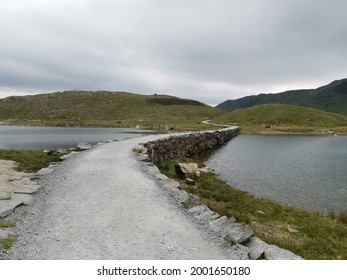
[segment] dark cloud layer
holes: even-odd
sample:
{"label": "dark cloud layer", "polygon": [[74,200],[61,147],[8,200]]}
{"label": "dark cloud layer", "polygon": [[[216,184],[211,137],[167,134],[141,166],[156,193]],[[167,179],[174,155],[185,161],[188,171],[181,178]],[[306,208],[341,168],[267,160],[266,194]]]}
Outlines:
{"label": "dark cloud layer", "polygon": [[134,0],[130,1],[112,0],[62,0],[58,1],[38,0],[0,0],[0,97],[18,92],[47,92],[66,89],[119,90],[141,93],[163,92],[183,97],[198,99],[211,104],[217,104],[227,99],[237,98],[246,95],[303,87],[315,87],[347,76],[347,0],[289,0],[285,1],[271,0],[208,0],[204,1],[188,0]]}

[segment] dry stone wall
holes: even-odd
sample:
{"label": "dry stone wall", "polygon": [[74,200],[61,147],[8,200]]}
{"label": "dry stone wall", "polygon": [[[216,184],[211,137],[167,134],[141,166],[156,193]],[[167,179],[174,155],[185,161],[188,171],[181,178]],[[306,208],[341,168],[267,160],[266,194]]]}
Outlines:
{"label": "dry stone wall", "polygon": [[224,129],[209,131],[198,132],[178,135],[146,143],[145,145],[148,151],[148,154],[152,162],[159,162],[161,161],[179,157],[191,156],[203,151],[214,148],[216,148],[226,143],[240,133],[240,127],[229,127]]}

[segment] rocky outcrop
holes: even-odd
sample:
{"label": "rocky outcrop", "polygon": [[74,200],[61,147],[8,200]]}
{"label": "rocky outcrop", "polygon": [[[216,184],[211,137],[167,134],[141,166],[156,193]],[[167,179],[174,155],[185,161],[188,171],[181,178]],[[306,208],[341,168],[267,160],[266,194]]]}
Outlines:
{"label": "rocky outcrop", "polygon": [[145,144],[150,158],[152,162],[158,162],[170,159],[181,157],[189,157],[203,151],[211,149],[216,148],[226,143],[231,139],[238,135],[240,131],[239,127],[229,127],[224,129],[191,133],[177,135],[155,141],[149,142]]}

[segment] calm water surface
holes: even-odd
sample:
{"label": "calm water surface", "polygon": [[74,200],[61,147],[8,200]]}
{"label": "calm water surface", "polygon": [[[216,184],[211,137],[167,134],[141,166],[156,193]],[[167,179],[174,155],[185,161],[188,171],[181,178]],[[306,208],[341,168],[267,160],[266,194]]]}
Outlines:
{"label": "calm water surface", "polygon": [[0,126],[0,149],[50,149],[74,147],[81,142],[88,142],[92,144],[109,140],[120,140],[133,137],[137,137],[141,134],[151,132],[146,130],[141,130],[129,128],[90,128],[58,127],[39,127],[17,126]]}
{"label": "calm water surface", "polygon": [[244,190],[257,196],[264,197],[315,211],[324,212],[330,209],[340,212],[347,209],[347,136],[330,137],[308,136],[282,136],[240,135],[233,139],[225,146],[214,153],[207,162],[208,166],[212,168],[231,185],[239,189]]}

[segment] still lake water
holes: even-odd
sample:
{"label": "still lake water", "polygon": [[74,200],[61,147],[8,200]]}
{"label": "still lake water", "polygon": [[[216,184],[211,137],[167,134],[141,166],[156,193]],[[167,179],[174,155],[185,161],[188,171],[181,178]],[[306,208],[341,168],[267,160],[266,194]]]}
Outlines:
{"label": "still lake water", "polygon": [[325,212],[330,209],[339,212],[347,209],[347,136],[341,136],[333,137],[307,136],[240,135],[230,141],[227,145],[216,151],[210,156],[206,163],[211,168],[230,184],[236,188],[243,190],[260,197],[265,197],[288,204],[294,205],[314,211]]}
{"label": "still lake water", "polygon": [[100,142],[104,142],[108,140],[120,140],[139,136],[140,135],[151,131],[128,128],[86,128],[64,127],[39,127],[17,126],[0,126],[0,149],[35,149],[39,150],[75,147],[79,142],[87,142],[93,144]]}

